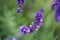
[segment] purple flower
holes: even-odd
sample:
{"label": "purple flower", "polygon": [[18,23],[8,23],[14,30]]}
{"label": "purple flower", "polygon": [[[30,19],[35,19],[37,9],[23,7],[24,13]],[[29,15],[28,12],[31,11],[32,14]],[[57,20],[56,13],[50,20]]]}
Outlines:
{"label": "purple flower", "polygon": [[19,14],[23,12],[23,10],[21,9],[24,3],[24,0],[17,0],[17,4],[18,8],[17,8],[16,12]]}
{"label": "purple flower", "polygon": [[59,2],[57,7],[55,11],[55,19],[56,21],[60,21],[60,2]]}
{"label": "purple flower", "polygon": [[55,20],[59,22],[60,22],[60,14],[55,14]]}
{"label": "purple flower", "polygon": [[43,9],[39,10],[35,15],[35,20],[36,24],[41,26],[43,21]]}
{"label": "purple flower", "polygon": [[[43,22],[43,9],[39,10],[36,14],[35,16],[35,21],[34,22],[31,22],[31,24],[30,24],[29,28],[25,26],[20,26],[20,29],[22,34],[27,34],[28,33],[29,34],[29,33],[33,33],[34,31],[37,31],[40,27],[42,25],[42,22]],[[34,23],[36,23],[36,25]],[[37,26],[36,25],[37,25]]]}
{"label": "purple flower", "polygon": [[16,11],[19,15],[20,14],[24,11],[18,7]]}
{"label": "purple flower", "polygon": [[60,0],[55,0],[58,2],[60,2]]}
{"label": "purple flower", "polygon": [[40,27],[40,25],[35,26],[33,21],[32,23],[31,21],[30,29],[30,33],[34,33],[33,32],[38,30]]}
{"label": "purple flower", "polygon": [[14,38],[13,36],[12,40],[16,40],[15,36]]}
{"label": "purple flower", "polygon": [[35,27],[34,22],[31,22],[29,29],[30,29],[30,33],[34,32]]}
{"label": "purple flower", "polygon": [[29,28],[28,28],[25,26],[20,26],[20,29],[22,34],[26,34],[30,32]]}
{"label": "purple flower", "polygon": [[52,9],[54,9],[55,13],[55,20],[59,22],[60,20],[60,0],[54,0],[53,2]]}
{"label": "purple flower", "polygon": [[58,7],[56,6],[58,5],[57,2],[53,2],[52,5],[52,10],[53,10]]}
{"label": "purple flower", "polygon": [[37,31],[38,31],[38,30],[40,27],[40,25],[37,25],[34,30]]}
{"label": "purple flower", "polygon": [[24,0],[17,0],[17,3],[19,7],[22,7],[24,3]]}
{"label": "purple flower", "polygon": [[59,3],[60,3],[60,0],[54,0],[52,3],[52,10],[56,9],[57,8]]}

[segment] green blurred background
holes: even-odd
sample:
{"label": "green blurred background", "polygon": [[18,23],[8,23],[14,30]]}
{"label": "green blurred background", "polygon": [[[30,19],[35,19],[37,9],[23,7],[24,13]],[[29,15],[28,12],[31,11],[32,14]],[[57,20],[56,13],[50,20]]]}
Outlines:
{"label": "green blurred background", "polygon": [[[18,40],[60,40],[60,23],[55,21],[54,16],[54,11],[51,10],[51,5],[53,0],[36,0],[33,2],[30,1],[32,0],[25,0],[25,3],[22,9],[23,9],[23,13],[21,14],[17,14],[16,11],[17,5],[16,0],[0,0],[0,40],[4,40],[8,37],[13,38],[11,37],[16,37],[17,39]],[[34,22],[35,17],[35,13],[40,9],[43,8],[44,8],[44,14],[43,21],[44,19],[42,27],[37,31],[35,31],[35,32],[31,34],[27,34],[22,36],[20,33],[19,26],[24,25],[29,26],[29,25],[33,20]]]}

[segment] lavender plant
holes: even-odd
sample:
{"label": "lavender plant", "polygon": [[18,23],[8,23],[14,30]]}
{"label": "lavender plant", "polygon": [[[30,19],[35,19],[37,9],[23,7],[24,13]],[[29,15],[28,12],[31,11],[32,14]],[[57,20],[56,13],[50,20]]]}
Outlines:
{"label": "lavender plant", "polygon": [[55,20],[59,22],[60,22],[60,0],[54,0],[52,5],[52,9],[55,9]]}
{"label": "lavender plant", "polygon": [[[40,27],[41,25],[42,27],[43,19],[43,9],[39,10],[35,15],[36,15],[35,20],[36,21],[32,22],[29,28],[28,28],[25,26],[20,26],[21,33],[23,34],[30,33],[34,32],[34,31],[39,29]],[[35,27],[35,23],[33,23],[36,22],[36,26]]]}
{"label": "lavender plant", "polygon": [[24,4],[24,0],[17,0],[17,7],[18,5],[16,13],[17,12],[18,13],[22,13],[23,12],[22,7]]}
{"label": "lavender plant", "polygon": [[[7,3],[6,5],[2,7],[0,5],[0,10],[3,9],[1,8],[6,9],[2,11],[0,11],[0,39],[1,40],[60,40],[60,29],[59,31],[60,27],[60,23],[58,24],[59,23],[53,20],[55,20],[53,15],[55,14],[51,11],[54,10],[56,16],[58,14],[59,16],[59,13],[56,13],[59,7],[58,6],[59,3],[57,3],[57,1],[60,2],[58,1],[60,0],[55,0],[53,4],[52,5],[52,10],[50,10],[51,4],[53,0],[14,0],[15,1],[17,2],[17,9],[17,11],[15,6],[16,6],[16,4],[14,7],[11,8],[15,8],[14,9],[11,9],[10,6],[12,5],[13,6],[12,4],[14,3],[12,2],[14,1],[12,0],[12,1]],[[16,12],[19,13],[17,14],[24,13],[21,15],[17,15]],[[9,4],[9,8],[5,6],[8,6]],[[0,0],[0,4],[1,4],[1,0]],[[40,8],[44,8],[44,10],[42,9]],[[2,8],[4,7],[6,7],[6,8]],[[36,13],[35,15],[33,14]],[[43,16],[44,14],[44,18]],[[2,12],[4,13],[1,13]]]}

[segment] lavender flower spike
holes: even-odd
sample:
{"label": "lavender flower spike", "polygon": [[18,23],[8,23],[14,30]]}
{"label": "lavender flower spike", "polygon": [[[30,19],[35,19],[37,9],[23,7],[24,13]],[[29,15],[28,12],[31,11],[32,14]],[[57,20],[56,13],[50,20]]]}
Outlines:
{"label": "lavender flower spike", "polygon": [[60,2],[60,0],[55,0],[58,2]]}
{"label": "lavender flower spike", "polygon": [[24,3],[24,0],[17,0],[17,6],[18,6],[16,11],[19,15],[20,14],[24,11],[21,9]]}
{"label": "lavender flower spike", "polygon": [[58,22],[60,22],[60,0],[54,0],[52,6],[52,8],[55,12],[55,20]]}
{"label": "lavender flower spike", "polygon": [[56,7],[57,9],[57,2],[54,1],[52,4],[52,9],[53,11]]}
{"label": "lavender flower spike", "polygon": [[55,11],[55,20],[59,22],[60,22],[60,2],[58,2],[58,5]]}
{"label": "lavender flower spike", "polygon": [[24,11],[18,7],[16,11],[19,15],[20,14]]}
{"label": "lavender flower spike", "polygon": [[38,30],[40,27],[40,25],[37,25],[34,30],[37,31],[38,31]]}
{"label": "lavender flower spike", "polygon": [[41,26],[43,21],[43,9],[39,10],[35,15],[35,20],[36,24]]}
{"label": "lavender flower spike", "polygon": [[24,3],[24,0],[17,0],[17,3],[19,7],[22,7]]}
{"label": "lavender flower spike", "polygon": [[28,29],[26,26],[20,26],[21,34],[25,34],[30,33],[29,27]]}
{"label": "lavender flower spike", "polygon": [[34,32],[35,30],[34,31],[35,27],[34,22],[31,22],[29,29],[30,29],[30,33]]}

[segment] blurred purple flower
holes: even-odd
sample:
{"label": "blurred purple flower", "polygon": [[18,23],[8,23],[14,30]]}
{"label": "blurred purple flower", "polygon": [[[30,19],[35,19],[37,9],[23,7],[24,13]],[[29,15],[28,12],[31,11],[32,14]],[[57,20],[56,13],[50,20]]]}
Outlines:
{"label": "blurred purple flower", "polygon": [[18,7],[16,11],[19,15],[20,14],[24,11]]}
{"label": "blurred purple flower", "polygon": [[40,27],[40,25],[37,25],[34,30],[37,31],[38,31],[38,30]]}
{"label": "blurred purple flower", "polygon": [[31,21],[30,29],[30,33],[34,33],[33,32],[38,30],[40,27],[40,25],[35,26],[33,21],[32,23]]}
{"label": "blurred purple flower", "polygon": [[24,0],[17,0],[17,7],[18,5],[16,12],[19,14],[23,12],[23,10],[21,9],[24,3]]}
{"label": "blurred purple flower", "polygon": [[58,2],[58,6],[55,11],[55,19],[56,21],[60,21],[60,2]]}
{"label": "blurred purple flower", "polygon": [[35,27],[34,22],[31,22],[29,29],[30,29],[30,33],[34,32]]}
{"label": "blurred purple flower", "polygon": [[60,2],[60,0],[55,0],[58,2]]}
{"label": "blurred purple flower", "polygon": [[57,9],[57,2],[53,2],[52,5],[52,9],[53,11],[56,7]]}
{"label": "blurred purple flower", "polygon": [[19,7],[22,7],[24,3],[24,0],[17,0],[17,3]]}
{"label": "blurred purple flower", "polygon": [[15,36],[14,38],[13,36],[12,40],[16,40]]}
{"label": "blurred purple flower", "polygon": [[55,20],[59,22],[60,20],[60,0],[54,0],[52,6],[52,8],[55,12]]}
{"label": "blurred purple flower", "polygon": [[35,20],[36,24],[41,26],[43,21],[43,9],[39,10],[35,15]]}
{"label": "blurred purple flower", "polygon": [[[34,22],[31,22],[31,24],[30,24],[29,28],[26,27],[26,26],[20,26],[21,34],[33,33],[34,31],[38,31],[38,29],[40,28],[41,25],[42,25],[42,22],[43,22],[43,9],[39,10],[36,14],[35,16],[35,21]],[[36,25],[34,23],[36,23]],[[37,26],[36,26],[37,25]]]}
{"label": "blurred purple flower", "polygon": [[23,34],[30,33],[29,27],[28,29],[26,26],[20,26],[21,33]]}

